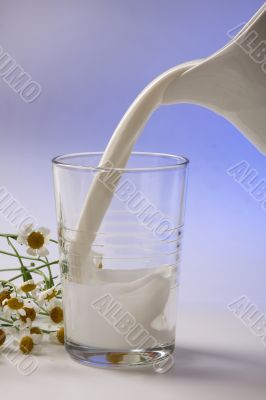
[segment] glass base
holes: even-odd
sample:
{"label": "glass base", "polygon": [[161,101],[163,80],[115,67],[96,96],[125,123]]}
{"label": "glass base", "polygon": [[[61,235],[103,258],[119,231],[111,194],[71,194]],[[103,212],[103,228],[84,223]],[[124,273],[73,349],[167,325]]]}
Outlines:
{"label": "glass base", "polygon": [[160,364],[165,365],[173,352],[175,347],[174,343],[150,349],[137,349],[130,351],[119,351],[111,352],[110,350],[98,349],[80,345],[66,340],[65,346],[67,351],[72,358],[80,363],[91,366],[107,368],[109,367],[114,368],[118,368],[154,366],[154,369],[160,369]]}

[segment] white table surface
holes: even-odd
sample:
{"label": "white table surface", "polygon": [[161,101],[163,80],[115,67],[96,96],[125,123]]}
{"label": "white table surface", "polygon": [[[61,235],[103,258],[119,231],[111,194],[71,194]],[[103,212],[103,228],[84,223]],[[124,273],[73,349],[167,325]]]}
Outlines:
{"label": "white table surface", "polygon": [[192,399],[231,400],[244,399],[261,400],[266,400],[266,346],[256,337],[237,319],[229,311],[221,312],[196,312],[180,310],[177,337],[176,364],[170,372],[163,374],[156,373],[152,370],[146,369],[127,371],[95,368],[83,366],[71,360],[64,350],[63,346],[47,344],[38,358],[38,368],[30,376],[23,376],[11,362],[7,360],[5,354],[0,352],[0,397],[10,400],[21,399],[35,400],[40,399],[52,400],[85,398],[93,400],[106,398],[111,400],[138,399],[175,399],[188,400]]}

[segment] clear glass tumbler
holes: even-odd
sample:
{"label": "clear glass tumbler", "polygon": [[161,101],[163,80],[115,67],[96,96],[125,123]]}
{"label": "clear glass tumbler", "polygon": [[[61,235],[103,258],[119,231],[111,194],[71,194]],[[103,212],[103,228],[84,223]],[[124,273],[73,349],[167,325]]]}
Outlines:
{"label": "clear glass tumbler", "polygon": [[[188,160],[184,157],[164,154],[142,153],[133,153],[125,169],[117,169],[109,165],[98,168],[103,153],[82,153],[59,156],[53,159],[53,167],[58,227],[61,274],[62,279],[65,329],[65,346],[71,357],[82,363],[98,366],[128,366],[157,364],[169,358],[175,347],[176,302],[179,268],[180,246],[183,228],[185,191]],[[89,213],[84,218],[84,208],[95,179],[99,180],[102,195],[89,204]],[[106,209],[97,225],[99,209]],[[107,192],[113,196],[106,201]]]}

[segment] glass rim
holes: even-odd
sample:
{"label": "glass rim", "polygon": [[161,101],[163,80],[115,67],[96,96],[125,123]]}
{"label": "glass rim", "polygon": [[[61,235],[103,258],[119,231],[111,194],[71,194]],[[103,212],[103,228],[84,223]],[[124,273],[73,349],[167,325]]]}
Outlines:
{"label": "glass rim", "polygon": [[68,158],[75,158],[85,156],[101,156],[105,153],[101,152],[81,152],[75,153],[63,154],[55,157],[51,160],[53,165],[64,168],[78,170],[84,170],[104,172],[116,171],[121,172],[136,172],[159,171],[174,169],[185,168],[189,163],[189,159],[182,155],[176,155],[164,153],[148,152],[132,152],[131,155],[132,156],[160,157],[171,160],[176,162],[175,163],[163,165],[143,167],[127,167],[123,168],[100,166],[87,166],[66,162],[63,161]]}

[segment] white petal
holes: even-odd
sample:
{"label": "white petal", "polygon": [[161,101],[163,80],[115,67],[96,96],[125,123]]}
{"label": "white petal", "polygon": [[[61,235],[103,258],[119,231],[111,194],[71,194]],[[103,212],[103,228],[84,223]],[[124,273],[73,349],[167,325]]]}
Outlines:
{"label": "white petal", "polygon": [[34,229],[34,225],[32,224],[27,224],[20,233],[21,235],[28,236]]}
{"label": "white petal", "polygon": [[34,284],[34,280],[32,279],[28,279],[28,280],[22,283],[21,286],[22,287],[25,285]]}
{"label": "white petal", "polygon": [[20,335],[20,339],[21,338],[25,336],[31,336],[30,331],[30,330],[26,325],[25,323],[21,329]]}
{"label": "white petal", "polygon": [[32,297],[37,298],[39,293],[39,289],[37,286],[35,289],[31,291],[31,295]]}
{"label": "white petal", "polygon": [[49,253],[48,249],[44,246],[41,247],[41,248],[37,250],[38,255],[42,257],[49,255]]}
{"label": "white petal", "polygon": [[50,236],[49,235],[45,237],[45,241],[44,242],[46,246],[48,244],[50,240]]}
{"label": "white petal", "polygon": [[26,326],[27,328],[31,328],[32,324],[32,322],[30,318],[26,318]]}
{"label": "white petal", "polygon": [[47,306],[47,310],[50,311],[55,307],[60,307],[63,305],[57,300],[59,299],[53,298],[49,301],[49,302]]}
{"label": "white petal", "polygon": [[37,250],[35,249],[31,249],[33,248],[28,247],[26,251],[27,253],[28,254],[33,256],[37,256]]}
{"label": "white petal", "polygon": [[20,234],[17,238],[17,242],[20,244],[28,245],[27,244],[27,236],[21,235]]}
{"label": "white petal", "polygon": [[13,335],[17,333],[17,331],[15,327],[13,325],[12,327],[8,327],[6,328],[6,332],[11,335]]}
{"label": "white petal", "polygon": [[13,322],[13,326],[18,327],[20,326],[21,321],[19,320],[17,320]]}
{"label": "white petal", "polygon": [[51,332],[49,335],[49,340],[53,343],[57,343],[58,345],[58,340],[56,334],[56,332]]}
{"label": "white petal", "polygon": [[45,236],[48,236],[50,232],[50,230],[49,229],[44,227],[41,227],[37,230]]}
{"label": "white petal", "polygon": [[8,299],[4,299],[6,300],[3,300],[2,304],[3,308],[3,312],[5,312],[5,309],[9,307],[7,305]]}
{"label": "white petal", "polygon": [[33,340],[34,344],[40,344],[42,341],[43,335],[41,334],[31,334],[31,336]]}
{"label": "white petal", "polygon": [[19,310],[18,309],[18,313],[22,316],[25,316],[26,314],[25,310],[23,308]]}
{"label": "white petal", "polygon": [[12,313],[11,312],[11,311],[8,306],[4,306],[3,310],[3,314],[5,318],[9,319],[10,318]]}
{"label": "white petal", "polygon": [[42,299],[39,299],[38,301],[39,305],[43,307],[45,303],[46,302]]}

